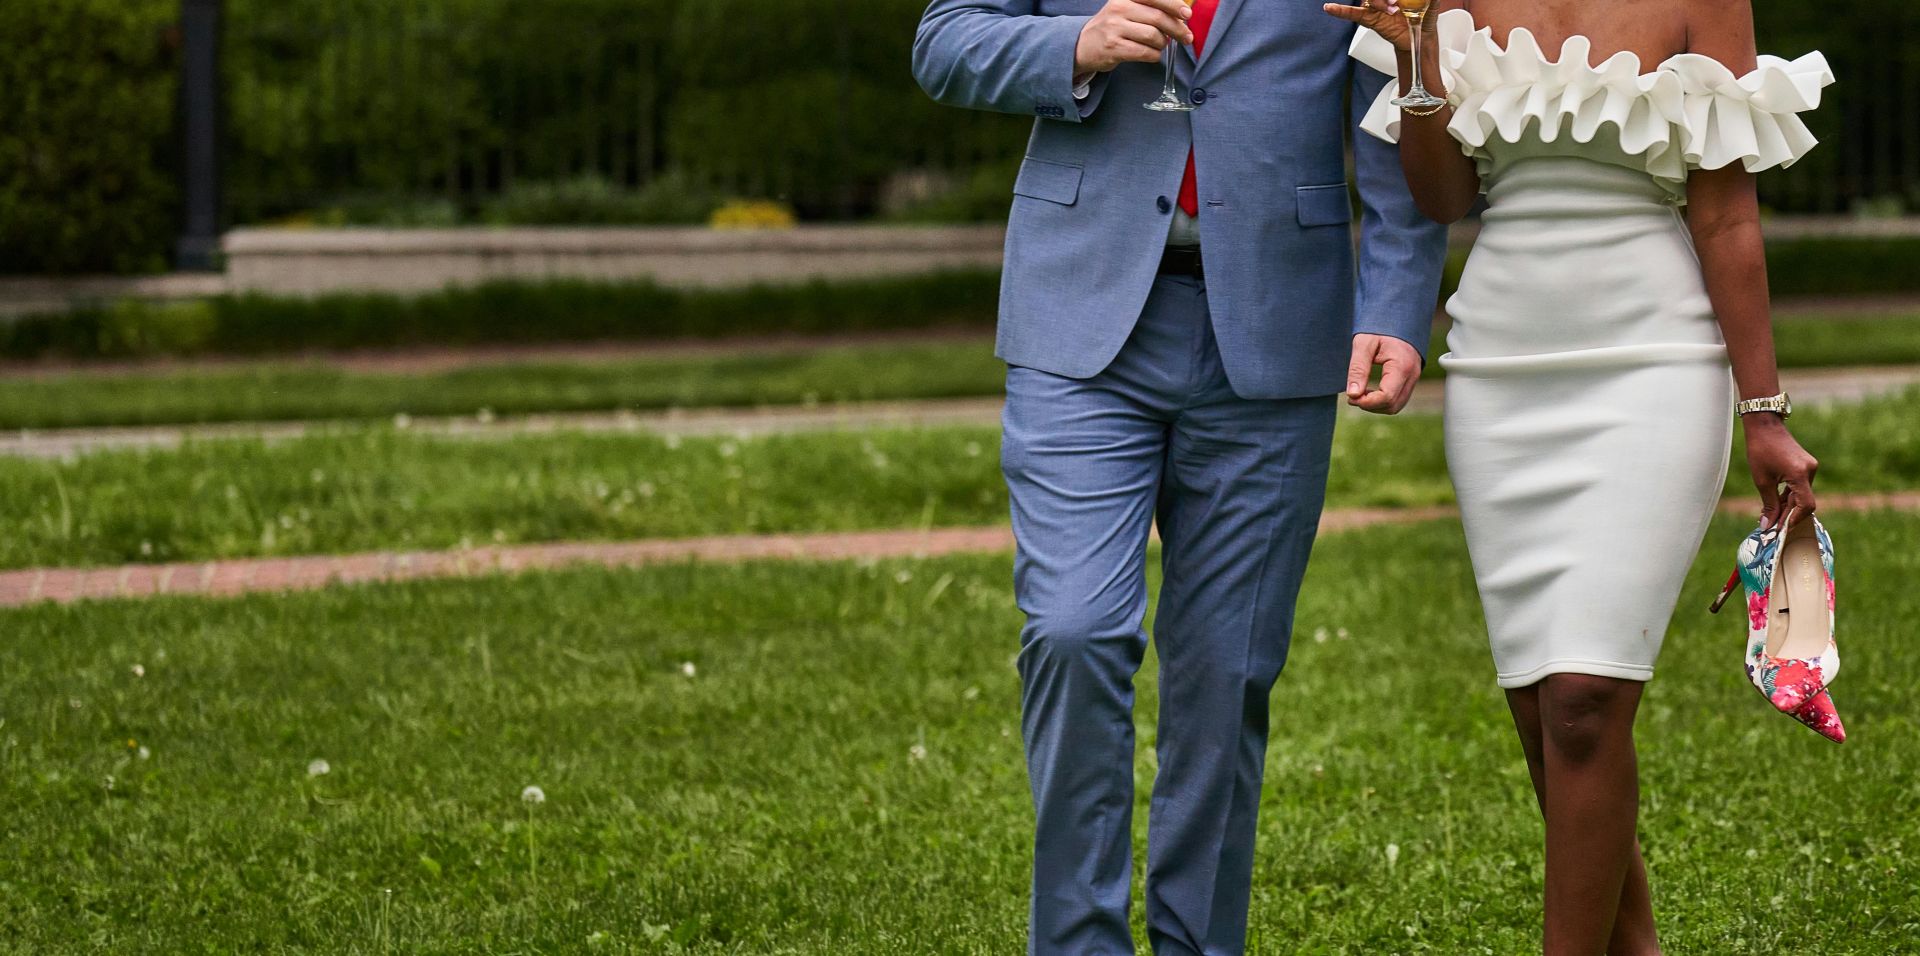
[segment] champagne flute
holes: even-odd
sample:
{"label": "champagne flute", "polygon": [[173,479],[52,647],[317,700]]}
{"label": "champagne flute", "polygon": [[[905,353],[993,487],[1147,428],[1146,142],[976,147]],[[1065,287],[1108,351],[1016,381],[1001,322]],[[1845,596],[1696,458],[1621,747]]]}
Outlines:
{"label": "champagne flute", "polygon": [[1447,101],[1428,92],[1422,82],[1421,62],[1424,45],[1424,22],[1431,0],[1399,0],[1400,9],[1408,19],[1411,31],[1411,83],[1407,94],[1391,101],[1392,105],[1403,108],[1428,109],[1445,105]]}
{"label": "champagne flute", "polygon": [[[1144,105],[1146,109],[1164,112],[1183,112],[1195,110],[1194,105],[1181,97],[1176,84],[1175,72],[1178,43],[1170,37],[1164,50],[1165,80],[1163,90],[1159,98]],[[1192,7],[1193,0],[1182,0],[1187,6]]]}

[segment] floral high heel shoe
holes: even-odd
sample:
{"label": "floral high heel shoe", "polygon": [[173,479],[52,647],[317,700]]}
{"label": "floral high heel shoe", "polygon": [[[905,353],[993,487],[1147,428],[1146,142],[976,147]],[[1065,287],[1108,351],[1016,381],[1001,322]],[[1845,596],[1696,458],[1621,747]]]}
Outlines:
{"label": "floral high heel shoe", "polygon": [[1844,742],[1846,734],[1828,690],[1841,665],[1835,640],[1833,551],[1831,539],[1818,520],[1791,512],[1779,528],[1757,530],[1742,543],[1735,573],[1711,608],[1716,613],[1739,584],[1746,587],[1749,630],[1745,666],[1751,682],[1773,706],[1835,742]]}

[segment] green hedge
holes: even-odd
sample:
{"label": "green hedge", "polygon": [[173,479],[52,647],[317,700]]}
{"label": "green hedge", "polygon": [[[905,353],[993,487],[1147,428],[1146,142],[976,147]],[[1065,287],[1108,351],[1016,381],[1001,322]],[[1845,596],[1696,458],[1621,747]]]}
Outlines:
{"label": "green hedge", "polygon": [[0,57],[0,274],[153,271],[164,267],[176,220],[175,190],[167,153],[175,107],[175,58],[165,30],[177,11],[177,0],[6,0],[0,3],[0,35],[6,42]]}
{"label": "green hedge", "polygon": [[[251,295],[166,304],[129,301],[106,307],[0,323],[0,359],[125,358],[165,355],[270,355],[325,350],[563,342],[642,341],[790,333],[797,334],[992,326],[998,298],[998,273],[982,271],[738,290],[671,290],[647,283],[497,283],[412,297],[377,294],[333,295],[304,300]],[[1864,292],[1920,294],[1920,240],[1802,240],[1769,246],[1771,285],[1776,297]],[[1442,299],[1457,281],[1461,252],[1451,256]]]}
{"label": "green hedge", "polygon": [[714,291],[676,291],[645,283],[496,283],[409,298],[373,293],[299,299],[246,295],[177,303],[123,302],[112,306],[0,323],[0,358],[129,358],[160,355],[259,355],[372,348],[702,338],[760,334],[846,332],[992,324],[998,292],[997,274],[982,272],[957,272],[905,278]]}

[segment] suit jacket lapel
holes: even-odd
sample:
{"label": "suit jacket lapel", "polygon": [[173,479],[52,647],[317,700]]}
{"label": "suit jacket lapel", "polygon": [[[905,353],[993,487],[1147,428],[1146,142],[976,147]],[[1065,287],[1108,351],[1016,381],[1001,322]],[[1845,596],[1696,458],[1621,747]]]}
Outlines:
{"label": "suit jacket lapel", "polygon": [[1214,19],[1209,30],[1204,50],[1197,60],[1196,69],[1203,67],[1219,48],[1224,35],[1231,26],[1236,15],[1249,0],[1221,0]]}

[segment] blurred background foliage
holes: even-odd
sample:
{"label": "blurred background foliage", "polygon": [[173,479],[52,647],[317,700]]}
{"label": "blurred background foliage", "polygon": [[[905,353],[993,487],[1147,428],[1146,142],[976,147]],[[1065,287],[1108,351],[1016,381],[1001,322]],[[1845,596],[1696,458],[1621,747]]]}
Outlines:
{"label": "blurred background foliage", "polygon": [[[911,41],[925,0],[872,0],[857,7],[807,0],[227,0],[227,218],[234,224],[441,226],[469,224],[627,224],[707,222],[729,199],[777,200],[808,220],[992,221],[1002,216],[1030,119],[947,109],[929,102],[908,75]],[[0,34],[12,42],[0,82],[0,273],[149,270],[161,267],[172,237],[177,0],[8,0],[0,6]],[[1920,127],[1911,116],[1920,80],[1920,7],[1893,5],[1876,11],[1872,30],[1790,0],[1759,0],[1761,47],[1789,56],[1824,49],[1841,80],[1809,123],[1828,145],[1791,170],[1763,179],[1767,204],[1778,211],[1895,214],[1920,207]]]}
{"label": "blurred background foliage", "polygon": [[168,28],[178,16],[178,0],[6,0],[0,4],[0,37],[6,41],[0,60],[0,272],[149,271],[163,267],[172,241],[176,208],[171,137],[175,113],[175,51]]}

